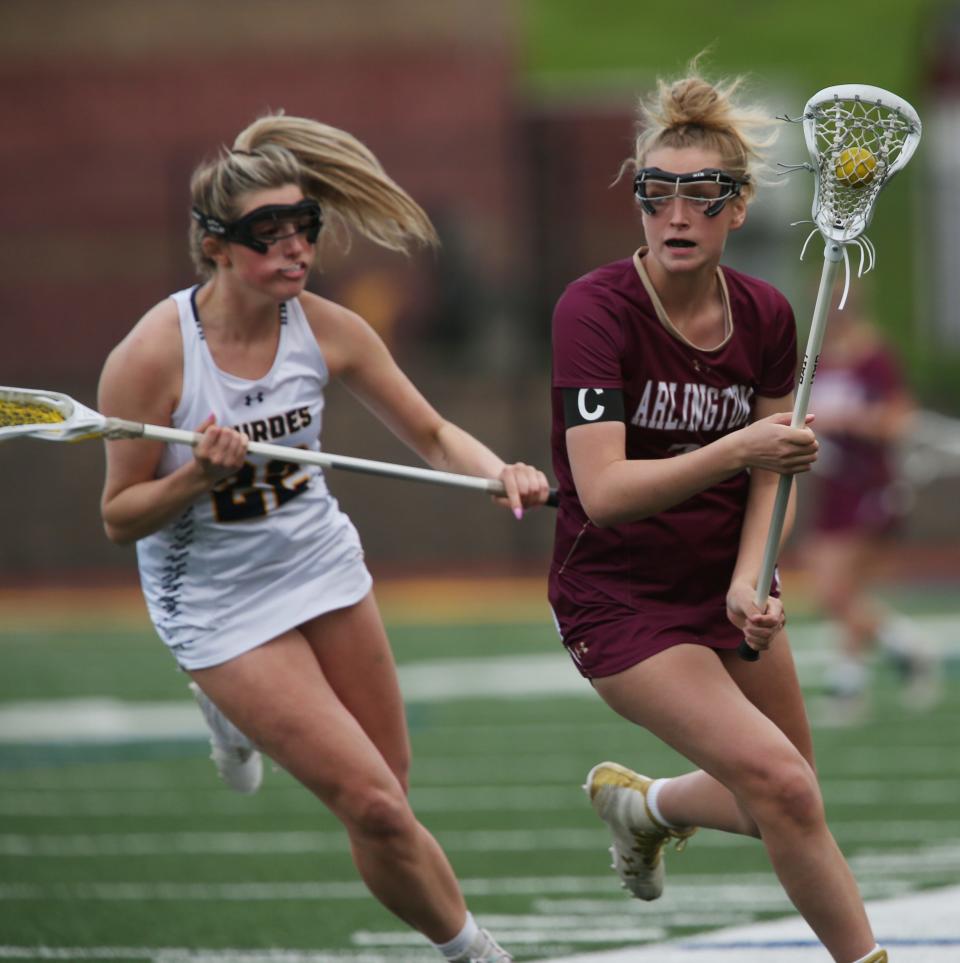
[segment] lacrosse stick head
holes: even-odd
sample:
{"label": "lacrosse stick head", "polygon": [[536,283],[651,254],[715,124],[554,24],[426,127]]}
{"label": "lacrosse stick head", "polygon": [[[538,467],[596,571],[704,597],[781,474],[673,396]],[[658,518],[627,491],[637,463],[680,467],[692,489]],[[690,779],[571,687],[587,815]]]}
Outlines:
{"label": "lacrosse stick head", "polygon": [[921,122],[914,108],[904,100],[883,89],[867,85],[848,84],[825,88],[809,99],[805,107],[802,120],[806,144],[814,169],[816,182],[812,212],[817,227],[825,239],[841,244],[853,241],[869,226],[878,194],[894,175],[905,166],[918,146],[921,134]]}
{"label": "lacrosse stick head", "polygon": [[106,425],[106,419],[101,415],[59,392],[34,389],[0,387],[0,442],[16,437],[32,437],[54,441],[73,441],[101,436]]}

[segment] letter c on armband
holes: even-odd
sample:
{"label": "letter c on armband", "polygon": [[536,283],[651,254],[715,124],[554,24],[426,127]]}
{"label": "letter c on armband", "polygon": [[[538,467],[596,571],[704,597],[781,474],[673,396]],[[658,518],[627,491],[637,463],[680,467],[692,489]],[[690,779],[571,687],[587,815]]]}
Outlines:
{"label": "letter c on armband", "polygon": [[588,391],[602,398],[603,393],[602,389],[587,389],[579,389],[577,398],[578,408],[578,413],[584,421],[595,421],[602,417],[605,411],[605,407],[599,403],[593,408],[588,410],[586,404],[586,398]]}
{"label": "letter c on armband", "polygon": [[624,421],[624,404],[622,390],[614,388],[563,388],[565,422],[566,428],[603,421]]}

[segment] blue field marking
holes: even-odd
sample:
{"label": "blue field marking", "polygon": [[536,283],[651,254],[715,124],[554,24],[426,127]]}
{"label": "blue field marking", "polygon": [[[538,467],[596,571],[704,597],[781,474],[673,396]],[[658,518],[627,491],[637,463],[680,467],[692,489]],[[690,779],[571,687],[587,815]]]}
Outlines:
{"label": "blue field marking", "polygon": [[[683,963],[692,958],[718,963],[829,963],[829,955],[802,919],[795,914],[783,919],[730,927],[696,936],[625,948],[542,959],[539,963]],[[960,959],[960,921],[957,910],[960,905],[960,886],[955,885],[945,888],[919,891],[891,898],[867,901],[867,909],[880,945],[895,951],[895,963],[958,963]]]}

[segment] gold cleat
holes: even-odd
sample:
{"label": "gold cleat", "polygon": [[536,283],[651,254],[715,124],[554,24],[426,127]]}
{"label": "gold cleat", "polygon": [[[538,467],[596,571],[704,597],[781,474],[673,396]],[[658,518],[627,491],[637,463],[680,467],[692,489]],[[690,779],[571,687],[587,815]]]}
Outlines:
{"label": "gold cleat", "polygon": [[594,767],[588,774],[585,789],[597,814],[606,822],[613,836],[613,845],[610,850],[613,860],[612,868],[616,870],[624,888],[637,898],[649,901],[659,898],[663,891],[665,872],[662,849],[671,841],[675,841],[677,852],[682,851],[688,838],[696,831],[696,827],[681,830],[664,826],[653,817],[646,802],[646,796],[653,779],[636,773],[616,763],[604,762]]}

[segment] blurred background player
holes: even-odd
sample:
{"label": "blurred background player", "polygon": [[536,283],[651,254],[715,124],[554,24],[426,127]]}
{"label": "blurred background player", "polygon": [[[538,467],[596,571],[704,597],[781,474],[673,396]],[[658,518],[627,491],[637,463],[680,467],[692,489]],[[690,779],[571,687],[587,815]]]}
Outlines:
{"label": "blurred background player", "polygon": [[337,377],[404,442],[434,468],[502,479],[507,495],[499,501],[521,518],[524,507],[544,503],[549,490],[544,474],[524,464],[508,465],[473,437],[441,417],[399,369],[382,340],[359,315],[305,290],[324,222],[340,221],[381,245],[397,250],[437,240],[432,225],[420,207],[386,175],[373,153],[348,133],[307,119],[272,114],[255,122],[192,177],[191,253],[202,282],[155,305],[109,355],[100,381],[100,407],[106,414],[202,431],[197,448],[137,442],[109,442],[101,513],[108,536],[117,543],[136,542],[142,585],[154,626],[193,685],[213,735],[215,763],[233,788],[251,792],[260,782],[260,749],[300,781],[344,823],[356,866],[371,892],[400,919],[426,936],[447,959],[473,963],[508,961],[511,957],[470,916],[452,869],[434,837],[417,821],[407,799],[410,746],[396,670],[356,531],[328,490],[321,471],[247,456],[247,438],[318,449],[326,386]]}
{"label": "blurred background player", "polygon": [[824,682],[834,710],[855,713],[864,708],[869,679],[869,659],[878,649],[891,661],[901,681],[905,704],[922,708],[936,701],[940,688],[937,661],[930,645],[914,623],[871,594],[870,588],[910,505],[912,493],[898,470],[899,446],[910,430],[916,406],[895,354],[865,309],[865,281],[852,284],[843,310],[838,309],[842,285],[835,291],[811,394],[810,410],[815,414],[817,434],[821,449],[807,488],[814,500],[804,554],[814,600],[822,612],[836,621],[838,656],[831,664]]}
{"label": "blurred background player", "polygon": [[[614,866],[629,893],[646,901],[660,897],[664,883],[663,848],[671,841],[683,846],[698,826],[760,837],[786,893],[837,963],[879,963],[888,957],[874,939],[855,880],[827,825],[813,758],[812,739],[778,596],[762,612],[755,603],[756,584],[779,475],[808,471],[818,449],[810,427],[790,428],[797,349],[793,312],[781,292],[764,282],[719,265],[729,233],[743,225],[768,124],[766,113],[736,103],[737,83],[710,84],[693,65],[688,77],[659,87],[641,107],[640,131],[631,165],[646,243],[633,256],[598,268],[568,286],[555,309],[553,329],[553,449],[560,499],[549,595],[563,641],[579,670],[614,710],[672,746],[698,768],[676,778],[653,780],[615,762],[600,763],[589,772],[585,790],[612,834]],[[756,664],[743,661],[735,651],[743,638],[766,654]]]}

